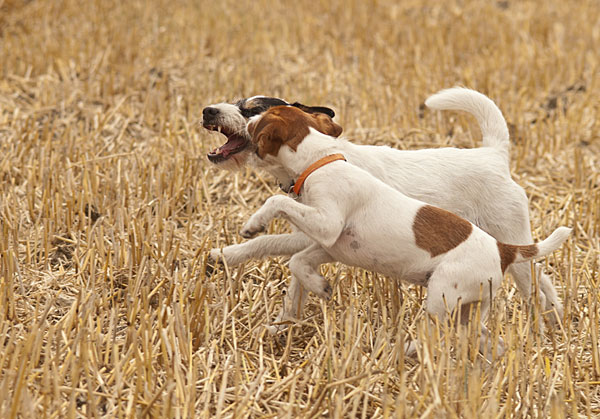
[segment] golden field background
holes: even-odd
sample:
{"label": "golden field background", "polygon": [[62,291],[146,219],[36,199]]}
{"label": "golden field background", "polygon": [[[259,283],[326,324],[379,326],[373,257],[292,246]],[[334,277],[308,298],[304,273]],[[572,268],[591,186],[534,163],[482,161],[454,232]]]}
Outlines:
{"label": "golden field background", "polygon": [[[37,1],[0,0],[0,417],[600,417],[599,293],[600,161],[600,3],[596,1],[365,1],[355,0],[305,1]],[[334,286],[334,298],[326,304],[311,296],[305,321],[280,338],[267,335],[263,327],[277,314],[289,275],[285,258],[257,261],[205,275],[207,250],[242,240],[237,233],[245,220],[277,187],[269,175],[248,169],[235,173],[215,170],[203,156],[224,139],[197,126],[204,105],[260,94],[334,108],[348,138],[356,142],[408,148],[480,146],[479,130],[470,115],[425,110],[422,103],[431,92],[460,84],[486,93],[499,105],[511,127],[511,170],[530,198],[534,238],[545,238],[558,224],[575,227],[568,244],[544,261],[566,306],[563,324],[539,331],[539,306],[528,309],[508,278],[487,324],[508,343],[508,353],[489,362],[473,351],[477,330],[457,331],[423,321],[423,292],[366,271],[335,265],[323,267]],[[405,358],[400,343],[408,336],[421,338],[418,358]],[[271,231],[287,231],[282,221],[273,223]]]}

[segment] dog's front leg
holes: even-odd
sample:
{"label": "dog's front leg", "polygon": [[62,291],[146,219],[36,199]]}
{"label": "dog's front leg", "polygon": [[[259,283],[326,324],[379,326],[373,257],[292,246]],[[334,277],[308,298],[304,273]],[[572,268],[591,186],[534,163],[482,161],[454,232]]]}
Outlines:
{"label": "dog's front leg", "polygon": [[245,238],[252,238],[257,234],[265,230],[268,223],[277,216],[277,214],[282,207],[286,205],[288,199],[293,202],[293,199],[280,195],[275,195],[268,198],[259,210],[250,217],[240,232],[240,235]]}
{"label": "dog's front leg", "polygon": [[250,259],[258,259],[270,256],[289,256],[298,252],[306,248],[315,242],[301,232],[295,232],[290,234],[268,235],[257,237],[244,243],[227,246],[222,249],[212,249],[210,252],[210,257],[212,261],[216,261],[221,257],[229,266],[234,266],[242,263]]}
{"label": "dog's front leg", "polygon": [[330,247],[336,242],[344,227],[344,218],[335,200],[329,200],[320,202],[320,208],[315,208],[298,202],[286,196],[276,195],[269,198],[265,203],[248,221],[242,229],[240,233],[243,237],[249,238],[264,230],[271,219],[278,216],[282,216],[311,238],[324,247]]}

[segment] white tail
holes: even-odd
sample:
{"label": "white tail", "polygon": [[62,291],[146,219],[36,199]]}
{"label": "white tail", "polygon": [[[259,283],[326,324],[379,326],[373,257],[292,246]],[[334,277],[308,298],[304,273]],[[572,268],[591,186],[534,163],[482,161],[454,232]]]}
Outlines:
{"label": "white tail", "polygon": [[504,152],[508,162],[509,140],[509,131],[505,120],[500,110],[493,101],[486,96],[476,91],[470,89],[457,87],[442,90],[428,98],[425,102],[426,106],[438,110],[456,110],[468,112],[476,118],[482,132],[483,142],[483,146],[496,148]]}
{"label": "white tail", "polygon": [[528,256],[523,256],[521,252],[517,252],[517,256],[515,260],[516,263],[526,261],[537,258],[542,257],[554,251],[559,248],[572,232],[572,229],[567,227],[559,227],[547,238],[541,242],[533,245],[537,247],[537,254],[527,257]]}
{"label": "white tail", "polygon": [[514,245],[497,242],[500,258],[502,272],[504,273],[508,266],[514,263],[523,262],[542,257],[552,252],[562,245],[573,229],[566,227],[559,227],[545,240],[536,244],[526,245]]}

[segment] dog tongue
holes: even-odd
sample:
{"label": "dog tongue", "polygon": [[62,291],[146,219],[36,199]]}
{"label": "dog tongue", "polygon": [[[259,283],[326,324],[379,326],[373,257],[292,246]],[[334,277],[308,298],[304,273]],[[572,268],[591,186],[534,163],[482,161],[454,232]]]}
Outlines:
{"label": "dog tongue", "polygon": [[212,153],[218,154],[222,154],[226,158],[233,152],[234,152],[241,146],[245,143],[244,139],[239,136],[235,135],[231,135],[226,143],[222,146],[217,149]]}

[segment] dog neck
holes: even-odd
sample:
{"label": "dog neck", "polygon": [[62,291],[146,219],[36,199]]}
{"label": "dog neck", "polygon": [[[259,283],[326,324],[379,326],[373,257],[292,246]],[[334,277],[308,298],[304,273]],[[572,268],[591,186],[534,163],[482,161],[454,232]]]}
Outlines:
{"label": "dog neck", "polygon": [[347,161],[342,153],[337,153],[328,155],[318,160],[309,166],[296,180],[293,187],[293,191],[298,197],[299,195],[304,182],[313,172],[326,165],[340,160]]}
{"label": "dog neck", "polygon": [[340,141],[310,128],[310,132],[297,147],[296,151],[286,146],[281,147],[276,158],[273,158],[273,162],[284,170],[291,179],[297,179],[311,164],[328,155],[341,152]]}
{"label": "dog neck", "polygon": [[270,175],[274,176],[279,184],[280,188],[286,192],[289,192],[294,183],[295,177],[291,176],[285,168],[278,162],[277,158],[270,156],[266,156],[265,159],[261,159],[254,153],[252,153],[248,160],[250,166],[267,171]]}

